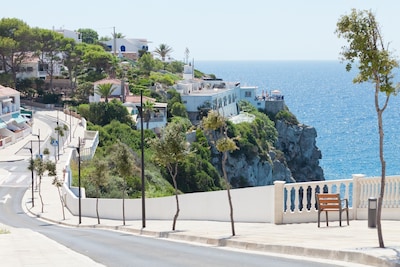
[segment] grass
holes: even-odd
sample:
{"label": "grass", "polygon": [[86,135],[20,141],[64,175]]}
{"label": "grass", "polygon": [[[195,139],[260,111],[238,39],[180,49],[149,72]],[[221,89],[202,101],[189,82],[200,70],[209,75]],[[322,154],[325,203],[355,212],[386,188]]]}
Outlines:
{"label": "grass", "polygon": [[8,234],[11,232],[9,230],[5,229],[0,229],[0,234]]}

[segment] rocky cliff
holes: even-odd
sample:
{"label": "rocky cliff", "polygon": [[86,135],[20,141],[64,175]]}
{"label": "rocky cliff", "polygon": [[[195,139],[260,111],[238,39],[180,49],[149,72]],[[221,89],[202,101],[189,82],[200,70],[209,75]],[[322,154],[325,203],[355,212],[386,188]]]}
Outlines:
{"label": "rocky cliff", "polygon": [[315,181],[325,180],[322,168],[319,165],[319,161],[322,157],[321,152],[316,145],[316,141],[317,133],[314,127],[308,126],[303,124],[293,125],[287,123],[281,120],[276,122],[276,128],[278,132],[278,140],[274,147],[284,153],[285,159],[294,179],[296,182]]}
{"label": "rocky cliff", "polygon": [[[293,125],[279,119],[276,123],[276,128],[278,132],[278,139],[275,145],[275,149],[269,152],[269,159],[262,159],[259,157],[249,157],[243,153],[238,156],[229,156],[226,165],[227,173],[233,187],[271,185],[274,181],[279,180],[289,182],[299,182],[324,180],[323,170],[319,165],[319,159],[321,159],[321,152],[316,146],[316,141],[317,133],[314,127],[301,124]],[[220,157],[214,159],[214,164],[220,161]]]}

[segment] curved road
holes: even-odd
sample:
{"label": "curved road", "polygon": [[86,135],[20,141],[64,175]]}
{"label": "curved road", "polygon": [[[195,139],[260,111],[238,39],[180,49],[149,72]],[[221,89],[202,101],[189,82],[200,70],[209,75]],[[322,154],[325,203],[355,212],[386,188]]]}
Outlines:
{"label": "curved road", "polygon": [[[242,266],[318,266],[335,266],[325,263],[321,263],[303,260],[297,260],[266,255],[259,253],[254,254],[247,252],[241,252],[207,246],[203,246],[186,243],[175,242],[163,239],[138,236],[123,232],[95,229],[70,228],[52,224],[26,215],[21,205],[22,199],[31,182],[31,173],[27,170],[28,160],[11,163],[0,163],[0,168],[3,178],[0,182],[0,222],[16,228],[27,228],[40,233],[77,252],[85,255],[97,262],[109,266],[172,266],[176,267],[183,266],[227,266],[231,267]],[[30,153],[27,149],[27,156],[29,160]]]}

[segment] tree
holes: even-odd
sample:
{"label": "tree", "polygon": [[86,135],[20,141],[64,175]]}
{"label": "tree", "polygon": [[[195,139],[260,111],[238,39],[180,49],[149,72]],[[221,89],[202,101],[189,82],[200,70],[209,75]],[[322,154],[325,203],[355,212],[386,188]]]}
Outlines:
{"label": "tree", "polygon": [[31,41],[35,39],[32,31],[30,27],[24,22],[18,19],[14,18],[2,18],[0,21],[0,61],[6,76],[8,73],[12,78],[12,84],[8,84],[12,87],[16,86],[17,80],[16,75],[18,71],[20,66],[24,60],[29,59],[32,55],[31,51],[35,51],[34,42]]}
{"label": "tree", "polygon": [[81,82],[83,83],[79,83],[79,84],[76,91],[75,90],[74,97],[81,103],[89,103],[89,96],[92,95],[93,95],[94,91],[93,86],[94,86],[92,82]]}
{"label": "tree", "polygon": [[174,116],[179,116],[184,118],[188,118],[187,110],[186,109],[185,105],[179,102],[174,102],[171,108],[171,114]]}
{"label": "tree", "polygon": [[171,175],[175,190],[176,208],[176,212],[174,216],[173,221],[172,230],[175,230],[176,222],[180,212],[178,194],[178,188],[177,184],[176,177],[178,173],[178,164],[183,161],[189,154],[189,145],[186,140],[186,136],[184,131],[182,131],[182,125],[175,123],[171,123],[166,127],[162,133],[161,138],[154,138],[149,141],[150,145],[155,150],[154,158],[155,162],[162,166],[167,168],[170,175]]}
{"label": "tree", "polygon": [[86,44],[79,43],[78,45],[73,39],[66,38],[64,43],[63,52],[63,64],[67,67],[70,81],[70,85],[72,89],[76,88],[77,73],[78,74],[84,66],[82,56],[83,58],[83,54],[85,47]]}
{"label": "tree", "polygon": [[[44,210],[44,205],[42,196],[41,192],[41,188],[42,176],[46,173],[44,172],[48,171],[49,176],[55,176],[56,174],[56,164],[50,161],[49,160],[45,161],[40,157],[36,159],[35,159],[33,163],[33,167],[36,172],[36,175],[39,176],[38,192],[41,203],[41,211],[43,214]],[[50,153],[48,149],[49,148],[45,148],[43,152],[44,155],[48,156]]]}
{"label": "tree", "polygon": [[93,185],[96,191],[96,212],[98,223],[99,225],[100,223],[100,218],[98,208],[98,202],[99,198],[101,195],[101,188],[107,185],[109,173],[108,172],[109,167],[107,162],[108,161],[95,159],[93,163],[95,168],[93,170],[90,174],[88,178],[90,183]]}
{"label": "tree", "polygon": [[61,63],[61,51],[64,46],[64,39],[63,35],[52,30],[42,29],[37,28],[33,30],[36,37],[37,46],[37,56],[39,57],[39,61],[42,66],[48,66],[42,68],[46,71],[50,78],[50,84],[49,82],[50,89],[53,93],[53,76],[55,68],[56,63]]}
{"label": "tree", "polygon": [[[377,231],[380,247],[384,249],[384,242],[382,234],[381,218],[382,210],[382,204],[384,196],[385,188],[386,165],[383,148],[384,140],[383,120],[382,116],[388,104],[391,95],[397,93],[398,86],[393,86],[393,70],[398,67],[398,63],[388,49],[388,44],[384,43],[380,27],[374,15],[371,11],[358,11],[353,9],[350,15],[345,15],[341,17],[337,23],[337,27],[336,32],[339,38],[344,38],[349,45],[344,47],[341,53],[343,60],[348,61],[345,69],[349,72],[355,63],[359,70],[358,74],[353,80],[354,83],[370,82],[374,84],[374,100],[377,117],[379,137],[379,156],[381,164],[381,180],[380,193],[378,198],[377,217]],[[380,97],[385,98],[380,102]]]}
{"label": "tree", "polygon": [[152,101],[146,100],[143,104],[143,118],[146,123],[146,129],[149,129],[149,122],[151,118],[151,115],[154,111],[154,103]]}
{"label": "tree", "polygon": [[[202,125],[206,131],[210,132],[212,140],[214,141],[217,150],[222,153],[222,165],[221,163],[224,178],[225,180],[228,197],[229,204],[230,208],[230,215],[231,223],[232,235],[235,236],[235,231],[233,213],[233,208],[230,191],[231,186],[227,176],[226,169],[226,164],[228,153],[238,149],[234,140],[234,139],[228,137],[227,132],[227,127],[225,119],[218,112],[214,111],[209,111],[208,116],[203,118]],[[219,134],[215,132],[219,130]]]}
{"label": "tree", "polygon": [[149,53],[146,53],[141,56],[137,62],[137,65],[141,72],[143,72],[144,75],[150,75],[150,73],[154,68],[156,64],[154,59],[153,58]]}
{"label": "tree", "polygon": [[83,43],[92,44],[96,44],[98,41],[98,34],[95,30],[87,28],[81,28],[77,30],[81,35],[82,36],[80,36]]}
{"label": "tree", "polygon": [[159,47],[156,48],[154,52],[154,53],[158,54],[161,57],[162,61],[165,61],[165,58],[170,55],[171,52],[173,52],[173,49],[166,44],[160,44]]}
{"label": "tree", "polygon": [[61,192],[60,188],[61,188],[63,184],[63,180],[62,182],[57,176],[55,176],[52,182],[53,185],[56,186],[61,204],[63,217],[64,221],[65,219],[65,213],[64,208],[65,206],[63,198]]}
{"label": "tree", "polygon": [[125,196],[127,188],[126,187],[126,181],[129,176],[132,176],[135,165],[134,162],[135,162],[132,150],[125,144],[118,140],[114,145],[110,147],[110,154],[112,154],[113,163],[115,166],[119,175],[123,178],[122,194],[123,200],[122,204],[123,220],[123,225],[125,225]]}
{"label": "tree", "polygon": [[98,84],[95,90],[96,93],[100,95],[100,96],[105,98],[105,102],[108,103],[108,98],[116,89],[117,88],[112,86],[114,85],[111,83],[105,83],[103,84]]}
{"label": "tree", "polygon": [[100,75],[107,71],[112,64],[114,56],[104,50],[104,48],[99,45],[87,44],[83,47],[84,49],[82,59],[87,69],[94,69],[97,75]]}

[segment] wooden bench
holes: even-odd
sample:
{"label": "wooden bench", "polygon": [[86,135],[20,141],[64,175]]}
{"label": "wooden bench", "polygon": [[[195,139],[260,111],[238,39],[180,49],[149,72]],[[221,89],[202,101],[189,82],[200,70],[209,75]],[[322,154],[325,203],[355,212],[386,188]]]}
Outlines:
{"label": "wooden bench", "polygon": [[316,195],[317,199],[318,217],[318,227],[320,227],[320,216],[321,212],[325,212],[326,216],[326,224],[328,227],[328,212],[339,212],[339,221],[341,227],[342,225],[342,212],[346,211],[347,219],[347,225],[349,225],[348,203],[348,199],[342,199],[340,198],[340,194],[318,193]]}

